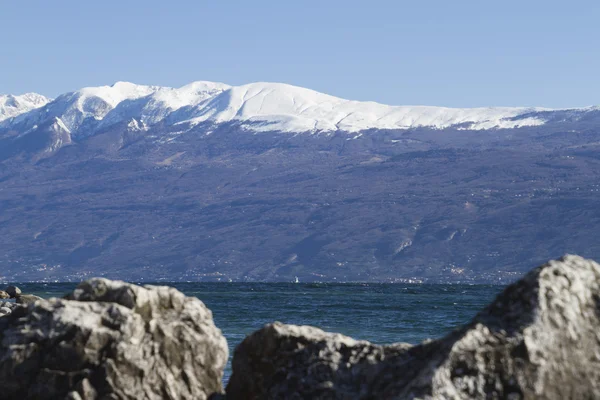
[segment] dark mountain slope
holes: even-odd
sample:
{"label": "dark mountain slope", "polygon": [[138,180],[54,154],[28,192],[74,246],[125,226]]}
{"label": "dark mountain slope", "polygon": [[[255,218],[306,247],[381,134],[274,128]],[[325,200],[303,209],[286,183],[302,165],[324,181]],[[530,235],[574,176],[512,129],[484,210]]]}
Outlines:
{"label": "dark mountain slope", "polygon": [[410,279],[494,281],[512,279],[534,263],[570,252],[600,258],[599,226],[600,218],[600,158],[598,132],[587,124],[569,122],[540,127],[483,131],[440,130],[370,131],[355,139],[345,133],[308,135],[248,132],[233,124],[200,126],[184,134],[160,125],[147,131],[132,131],[123,125],[61,145],[54,153],[38,156],[48,149],[23,146],[7,155],[0,166],[0,268],[5,279],[78,279],[91,275],[103,275],[130,280],[218,280],[325,280],[397,281]]}

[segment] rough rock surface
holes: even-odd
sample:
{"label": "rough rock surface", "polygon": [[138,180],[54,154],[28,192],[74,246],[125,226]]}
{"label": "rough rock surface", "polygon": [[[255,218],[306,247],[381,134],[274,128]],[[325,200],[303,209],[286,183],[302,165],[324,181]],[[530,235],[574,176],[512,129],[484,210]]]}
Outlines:
{"label": "rough rock surface", "polygon": [[228,398],[261,399],[491,399],[600,399],[600,264],[575,256],[565,256],[533,270],[518,282],[507,287],[494,302],[476,316],[471,323],[438,340],[425,342],[416,346],[402,344],[379,346],[312,328],[278,324],[267,325],[244,340],[235,351],[232,376],[227,387]]}
{"label": "rough rock surface", "polygon": [[39,300],[44,300],[40,297],[35,295],[25,294],[20,294],[15,297],[17,305],[18,304],[26,305],[31,304]]}
{"label": "rough rock surface", "polygon": [[12,311],[16,308],[24,307],[14,302],[4,301],[5,302],[0,302],[0,317],[6,316],[12,313]]}
{"label": "rough rock surface", "polygon": [[7,292],[3,291],[0,291],[0,299],[6,299],[10,298],[10,296]]}
{"label": "rough rock surface", "polygon": [[15,298],[22,293],[20,289],[21,288],[19,288],[15,286],[9,286],[5,289],[6,293],[8,293],[10,297],[11,298]]}
{"label": "rough rock surface", "polygon": [[185,296],[174,288],[151,286],[142,287],[104,279],[93,279],[79,285],[77,289],[65,299],[52,299],[14,308],[10,315],[0,318],[0,398],[5,399],[204,399],[222,391],[221,378],[228,354],[225,338],[213,323],[211,311],[198,299]]}

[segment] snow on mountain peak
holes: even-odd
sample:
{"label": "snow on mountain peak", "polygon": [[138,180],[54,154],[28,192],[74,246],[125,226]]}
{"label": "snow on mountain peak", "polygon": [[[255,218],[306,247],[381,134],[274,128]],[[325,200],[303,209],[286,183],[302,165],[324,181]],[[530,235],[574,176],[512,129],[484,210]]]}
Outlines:
{"label": "snow on mountain peak", "polygon": [[[372,102],[350,101],[304,88],[280,83],[258,82],[240,86],[231,86],[221,83],[198,81],[178,88],[138,85],[127,82],[117,82],[111,86],[89,87],[61,95],[52,102],[38,95],[24,95],[17,101],[15,96],[0,96],[0,122],[0,127],[25,132],[55,117],[60,119],[66,129],[76,137],[91,135],[116,124],[124,123],[132,129],[151,129],[152,125],[162,122],[165,126],[180,124],[191,126],[206,122],[216,124],[234,121],[253,131],[314,132],[330,132],[334,131],[355,132],[371,129],[406,129],[418,127],[470,129],[480,130],[540,125],[546,123],[549,114],[554,111],[538,108],[516,108],[502,107],[480,108],[452,108],[421,106],[390,106]],[[595,108],[570,110],[574,112],[593,112]],[[130,125],[134,120],[139,126]]]}
{"label": "snow on mountain peak", "polygon": [[[160,88],[156,86],[150,86],[138,85],[126,82],[117,82],[111,86],[91,87],[84,88],[66,95],[66,100],[72,103],[69,107],[81,112],[87,113],[97,119],[101,119],[111,110],[120,104],[125,101],[138,99],[150,95]],[[101,106],[100,103],[105,103],[105,106]],[[61,99],[62,95],[57,100]]]}
{"label": "snow on mountain peak", "polygon": [[261,82],[231,88],[212,100],[210,104],[197,111],[191,122],[196,123],[207,121],[224,122],[233,120],[252,123],[250,129],[257,131],[311,132],[324,131],[341,131],[354,132],[370,129],[405,129],[417,127],[445,128],[451,126],[465,124],[468,129],[512,128],[512,127],[543,124],[543,121],[533,118],[525,120],[512,120],[523,113],[539,111],[531,108],[505,108],[507,107],[462,109],[421,106],[390,106],[377,103],[346,100],[307,89],[286,84]]}
{"label": "snow on mountain peak", "polygon": [[36,93],[27,93],[19,96],[11,95],[0,95],[0,122],[14,117],[45,105],[52,100]]}
{"label": "snow on mountain peak", "polygon": [[117,82],[110,86],[92,87],[87,87],[72,93],[76,95],[82,102],[89,98],[96,97],[101,99],[114,108],[123,101],[127,100],[131,100],[146,96],[161,88],[157,86],[151,86],[139,85],[128,82]]}
{"label": "snow on mountain peak", "polygon": [[[19,115],[14,122],[22,130],[27,131],[49,119],[56,117],[60,119],[68,131],[75,132],[83,128],[88,129],[93,127],[94,122],[101,121],[110,111],[123,102],[137,99],[148,95],[156,91],[160,87],[139,85],[126,82],[118,82],[110,86],[88,87],[61,95],[41,108],[36,109],[28,113]],[[87,131],[82,134],[93,134]]]}
{"label": "snow on mountain peak", "polygon": [[153,94],[152,98],[153,104],[160,104],[160,106],[168,109],[175,110],[185,106],[194,106],[207,99],[211,98],[215,95],[220,93],[230,88],[230,86],[221,83],[217,83],[201,81],[197,81],[189,84],[177,89],[169,88],[163,88]]}
{"label": "snow on mountain peak", "polygon": [[125,120],[138,119],[144,124],[151,125],[160,122],[168,116],[176,111],[186,107],[195,107],[219,94],[231,86],[219,83],[199,81],[191,83],[180,88],[160,87],[153,87],[153,91],[147,95],[138,98],[132,101],[123,101],[110,112],[106,116],[100,125],[101,128],[106,127]]}

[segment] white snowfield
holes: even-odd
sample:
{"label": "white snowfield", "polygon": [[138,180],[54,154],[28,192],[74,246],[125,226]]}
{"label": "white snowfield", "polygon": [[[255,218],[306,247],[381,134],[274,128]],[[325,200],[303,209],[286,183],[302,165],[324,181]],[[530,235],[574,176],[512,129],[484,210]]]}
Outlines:
{"label": "white snowfield", "polygon": [[239,122],[246,130],[259,131],[306,132],[310,133],[342,131],[347,132],[357,132],[370,129],[405,129],[419,127],[443,128],[455,126],[460,129],[481,130],[541,125],[546,122],[537,112],[552,110],[537,108],[517,108],[501,107],[479,108],[452,108],[421,106],[390,106],[377,103],[346,100],[307,89],[280,83],[254,83],[241,86],[231,86],[221,83],[198,81],[179,88],[140,85],[124,82],[118,82],[111,86],[91,87],[64,94],[53,100],[34,94],[19,96],[0,96],[0,129],[12,128],[24,133],[57,119],[73,135],[89,135],[119,123],[125,123],[132,129],[144,129],[160,122],[169,125],[193,126],[205,122],[212,123]]}
{"label": "white snowfield", "polygon": [[0,122],[43,106],[52,100],[35,93],[28,93],[19,96],[7,95],[0,95]]}

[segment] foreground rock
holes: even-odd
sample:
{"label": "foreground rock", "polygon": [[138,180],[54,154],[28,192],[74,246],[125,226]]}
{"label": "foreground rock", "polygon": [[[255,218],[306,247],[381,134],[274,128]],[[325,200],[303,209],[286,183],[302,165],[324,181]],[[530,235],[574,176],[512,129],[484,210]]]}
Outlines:
{"label": "foreground rock", "polygon": [[0,299],[4,298],[8,298],[15,299],[17,304],[26,305],[31,304],[39,300],[42,300],[42,298],[38,296],[29,294],[23,294],[20,288],[13,286],[8,286],[4,291],[0,291]]}
{"label": "foreground rock", "polygon": [[10,315],[0,319],[0,399],[205,399],[214,393],[222,391],[221,380],[228,353],[225,339],[213,323],[211,313],[199,299],[187,297],[173,288],[148,286],[143,287],[102,279],[94,279],[83,283],[66,299],[50,299],[15,308]]}
{"label": "foreground rock", "polygon": [[4,307],[12,309],[17,308],[19,308],[24,307],[14,302],[6,301],[0,301],[0,307]]}
{"label": "foreground rock", "polygon": [[34,303],[39,300],[44,300],[40,297],[35,295],[23,294],[19,288],[15,286],[8,286],[4,291],[0,291],[0,299],[15,299],[15,302],[0,302],[0,317],[9,316],[15,308],[23,307],[29,304]]}
{"label": "foreground rock", "polygon": [[40,297],[35,295],[25,294],[20,294],[15,297],[16,301],[17,304],[26,305],[34,303],[39,300],[44,300]]}
{"label": "foreground rock", "polygon": [[415,399],[585,399],[600,398],[600,264],[574,256],[567,256],[561,260],[553,261],[532,271],[518,282],[508,287],[468,325],[439,340],[427,342],[417,346],[403,344],[379,346],[324,332],[314,328],[275,324],[268,325],[245,339],[236,349],[233,361],[233,373],[227,388],[228,398],[239,399]]}
{"label": "foreground rock", "polygon": [[21,295],[22,291],[18,287],[14,286],[8,286],[5,290],[5,291],[10,297],[11,298],[16,298],[17,296]]}

